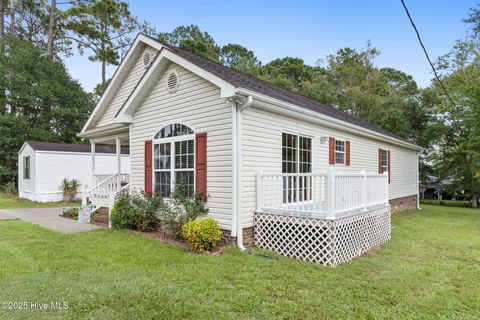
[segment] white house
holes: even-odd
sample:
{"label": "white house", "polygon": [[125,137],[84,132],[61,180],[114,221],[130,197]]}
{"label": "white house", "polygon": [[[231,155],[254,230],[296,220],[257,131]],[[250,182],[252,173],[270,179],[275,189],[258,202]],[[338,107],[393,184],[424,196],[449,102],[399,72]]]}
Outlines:
{"label": "white house", "polygon": [[[418,154],[421,148],[393,134],[343,112],[285,90],[180,49],[164,45],[144,35],[139,35],[116,72],[111,82],[79,135],[93,143],[129,144],[131,164],[130,188],[140,188],[148,192],[157,192],[168,198],[176,184],[181,182],[190,188],[208,195],[209,215],[218,221],[227,239],[234,240],[242,248],[245,243],[254,241],[257,246],[273,250],[289,256],[335,265],[387,240],[390,236],[390,212],[416,207],[418,199]],[[304,246],[307,242],[320,243],[319,237],[328,240],[328,254],[321,253],[310,255]],[[310,240],[306,235],[311,233],[310,227],[316,230]],[[342,233],[342,227],[351,230]],[[343,240],[339,234],[348,234]]]}
{"label": "white house", "polygon": [[[117,158],[115,154],[115,148],[106,146],[96,146],[98,154],[92,172],[91,151],[91,145],[53,143],[33,141],[26,141],[22,146],[18,154],[18,186],[19,196],[33,201],[46,202],[52,202],[61,201],[63,197],[61,186],[63,178],[73,179],[77,179],[81,185],[78,196],[79,198],[82,192],[112,175],[117,172]],[[130,160],[128,152],[128,148],[123,148],[121,158],[121,172],[124,173],[122,179],[127,183],[130,170]]]}

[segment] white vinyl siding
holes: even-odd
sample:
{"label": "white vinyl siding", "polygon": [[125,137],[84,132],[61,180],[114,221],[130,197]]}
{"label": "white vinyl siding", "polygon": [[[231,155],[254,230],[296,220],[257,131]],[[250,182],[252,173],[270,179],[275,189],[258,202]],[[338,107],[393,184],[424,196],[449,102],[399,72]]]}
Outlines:
{"label": "white vinyl siding", "polygon": [[[103,126],[115,123],[114,119],[118,111],[122,106],[139,81],[146,70],[146,69],[143,63],[143,51],[142,53],[132,68],[115,95],[112,100],[108,107],[95,126]],[[147,47],[150,52],[156,54],[156,52],[153,48]],[[154,59],[155,55],[151,55],[151,59]]]}
{"label": "white vinyl siding", "polygon": [[[187,125],[197,133],[207,132],[207,185],[209,216],[216,219],[222,229],[231,229],[232,215],[232,109],[230,104],[220,97],[220,91],[218,87],[177,65],[172,63],[136,111],[130,131],[130,145],[132,165],[131,187],[144,189],[144,143],[148,140],[153,140],[155,135],[163,126],[173,123],[181,123]],[[166,86],[166,77],[171,72],[176,72],[179,76],[179,85],[175,93],[168,93]]]}
{"label": "white vinyl siding", "polygon": [[417,194],[416,172],[417,168],[417,156],[415,151],[355,135],[324,127],[304,121],[264,111],[252,106],[243,113],[243,145],[242,158],[243,181],[242,196],[243,200],[242,207],[243,227],[253,226],[253,213],[256,208],[256,171],[261,170],[268,173],[277,173],[282,172],[282,132],[286,131],[312,137],[313,167],[313,173],[329,168],[329,146],[328,141],[321,144],[321,137],[327,137],[332,136],[351,141],[350,154],[350,166],[341,169],[357,171],[365,170],[378,173],[378,148],[391,150],[391,183],[389,187],[389,198],[392,199]]}
{"label": "white vinyl siding", "polygon": [[[18,189],[20,197],[29,199],[33,201],[47,202],[58,201],[62,200],[61,184],[64,178],[76,178],[80,183],[80,191],[90,187],[91,181],[91,157],[90,153],[81,153],[34,150],[27,144],[19,155]],[[115,173],[117,161],[115,154],[97,153],[95,159],[95,170],[97,175],[110,175]],[[23,179],[22,168],[23,157],[30,156],[30,179]],[[130,159],[129,155],[122,155],[121,162],[122,173],[130,173]],[[81,192],[76,196],[81,197]]]}

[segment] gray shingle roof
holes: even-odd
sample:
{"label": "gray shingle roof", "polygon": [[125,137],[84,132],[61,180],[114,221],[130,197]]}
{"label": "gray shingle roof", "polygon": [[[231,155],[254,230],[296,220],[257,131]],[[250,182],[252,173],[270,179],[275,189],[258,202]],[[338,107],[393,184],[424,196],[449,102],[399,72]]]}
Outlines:
{"label": "gray shingle roof", "polygon": [[[243,88],[255,92],[314,111],[333,118],[344,121],[369,130],[400,140],[410,143],[413,143],[392,133],[347,113],[292,92],[275,86],[255,77],[246,74],[218,63],[196,55],[179,48],[163,44],[168,49],[185,59],[213,74],[236,87]],[[158,42],[158,40],[152,39]]]}
{"label": "gray shingle roof", "polygon": [[[91,146],[86,144],[74,144],[56,143],[36,141],[26,141],[26,143],[30,145],[34,150],[41,151],[50,151],[69,152],[86,153],[90,153],[91,149],[90,150]],[[114,146],[110,146],[96,145],[96,153],[104,153],[115,154],[116,152]],[[121,147],[121,154],[129,154],[129,147]]]}

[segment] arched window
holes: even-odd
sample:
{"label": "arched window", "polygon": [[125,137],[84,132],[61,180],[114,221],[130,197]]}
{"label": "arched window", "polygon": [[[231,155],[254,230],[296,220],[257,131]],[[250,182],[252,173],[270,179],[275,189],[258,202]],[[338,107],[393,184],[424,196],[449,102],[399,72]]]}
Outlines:
{"label": "arched window", "polygon": [[155,136],[153,141],[154,145],[154,192],[160,194],[164,197],[170,197],[175,186],[181,185],[185,187],[188,196],[193,198],[194,192],[194,161],[195,157],[194,150],[194,131],[190,128],[182,124],[175,123],[163,127]]}

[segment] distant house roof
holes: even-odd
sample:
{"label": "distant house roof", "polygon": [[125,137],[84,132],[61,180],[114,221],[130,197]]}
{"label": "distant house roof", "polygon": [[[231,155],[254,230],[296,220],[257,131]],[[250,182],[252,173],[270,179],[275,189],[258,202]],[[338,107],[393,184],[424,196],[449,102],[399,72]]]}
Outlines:
{"label": "distant house roof", "polygon": [[[388,131],[380,128],[370,123],[335,108],[310,99],[303,96],[270,84],[262,80],[218,63],[196,55],[182,49],[160,43],[165,47],[194,64],[206,70],[234,86],[246,89],[255,92],[320,113],[382,134],[400,140],[411,143],[413,143]],[[159,41],[153,38],[152,39],[158,42]]]}
{"label": "distant house roof", "polygon": [[[27,144],[31,146],[33,150],[40,151],[50,151],[65,152],[90,153],[91,149],[91,146],[86,144],[73,144],[57,143],[34,141],[26,141]],[[115,146],[110,146],[96,145],[96,153],[105,153],[116,154]],[[129,147],[121,147],[121,154],[129,154]]]}

